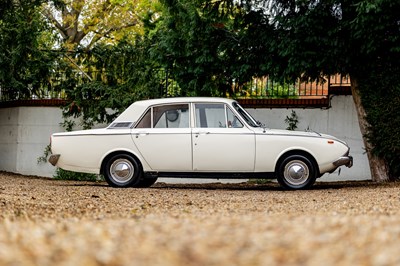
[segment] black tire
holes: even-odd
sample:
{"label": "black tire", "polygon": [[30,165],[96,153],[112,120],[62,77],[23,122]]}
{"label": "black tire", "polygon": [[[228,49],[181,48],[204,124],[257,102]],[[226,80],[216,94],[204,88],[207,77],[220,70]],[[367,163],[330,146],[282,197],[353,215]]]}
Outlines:
{"label": "black tire", "polygon": [[110,186],[115,187],[133,187],[139,184],[143,174],[142,167],[139,161],[130,155],[126,154],[116,154],[109,158],[104,167],[104,175],[105,179]]}
{"label": "black tire", "polygon": [[147,188],[151,186],[155,183],[156,183],[156,182],[158,178],[145,178],[141,180],[140,180],[138,184],[134,187],[141,188]]}
{"label": "black tire", "polygon": [[318,174],[317,168],[311,160],[305,156],[301,155],[290,155],[282,160],[278,166],[277,171],[277,178],[279,183],[283,188],[288,189],[305,189],[310,187],[314,184]]}

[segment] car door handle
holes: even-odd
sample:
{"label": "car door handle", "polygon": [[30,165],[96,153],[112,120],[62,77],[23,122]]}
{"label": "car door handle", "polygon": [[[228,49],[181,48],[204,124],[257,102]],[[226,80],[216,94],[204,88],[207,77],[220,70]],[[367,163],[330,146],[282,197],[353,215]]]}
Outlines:
{"label": "car door handle", "polygon": [[199,132],[194,133],[196,134],[196,138],[197,137],[200,135],[206,135],[211,133],[207,131],[201,131]]}
{"label": "car door handle", "polygon": [[133,134],[136,136],[137,139],[139,136],[144,136],[149,135],[149,132],[138,132]]}

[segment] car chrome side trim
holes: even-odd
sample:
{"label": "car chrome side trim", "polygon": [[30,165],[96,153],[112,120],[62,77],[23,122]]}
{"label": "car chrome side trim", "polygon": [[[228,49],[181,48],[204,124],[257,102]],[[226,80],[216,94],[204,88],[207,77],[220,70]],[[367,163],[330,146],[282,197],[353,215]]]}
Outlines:
{"label": "car chrome side trim", "polygon": [[198,171],[190,172],[163,172],[151,171],[147,171],[143,174],[145,174],[145,178],[153,178],[157,177],[168,178],[201,178],[208,179],[206,178],[216,179],[214,178],[223,179],[235,179],[239,178],[252,179],[275,179],[276,177],[274,172],[196,172]]}
{"label": "car chrome side trim", "polygon": [[[131,135],[131,133],[115,133],[115,131],[111,132],[113,133],[106,133],[90,134],[69,134],[61,135],[63,134],[54,135],[51,137],[58,138],[56,137],[77,136],[83,136],[81,137],[88,136],[100,136],[117,135],[121,136],[124,135]],[[113,130],[117,130],[119,129],[115,129]]]}

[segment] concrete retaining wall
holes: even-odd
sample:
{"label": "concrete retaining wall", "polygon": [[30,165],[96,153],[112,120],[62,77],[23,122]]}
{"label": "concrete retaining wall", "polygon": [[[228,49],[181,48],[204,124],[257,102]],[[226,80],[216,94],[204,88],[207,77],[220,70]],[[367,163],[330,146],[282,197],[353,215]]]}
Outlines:
{"label": "concrete retaining wall", "polygon": [[[59,125],[62,120],[61,110],[56,107],[15,107],[0,109],[0,171],[6,171],[28,175],[33,175],[51,177],[56,169],[49,164],[38,164],[37,159],[42,156],[45,148],[49,143],[50,133],[64,131]],[[370,179],[369,164],[364,149],[353,101],[351,96],[337,96],[332,99],[332,108],[327,110],[317,109],[293,109],[299,118],[298,130],[304,130],[308,128],[312,130],[333,135],[346,141],[350,145],[351,153],[354,157],[354,165],[352,169],[343,168],[339,177],[337,173],[324,176],[322,180],[361,180]],[[290,115],[292,109],[247,109],[255,118],[264,123],[270,128],[286,128],[287,126],[284,122],[286,116]]]}
{"label": "concrete retaining wall", "polygon": [[61,109],[56,107],[15,107],[11,108],[4,108],[0,109],[0,170],[29,175],[44,176],[51,177],[56,169],[47,163],[38,164],[37,159],[43,155],[45,148],[49,143],[51,133],[56,132],[63,131],[59,124],[62,120],[62,116]]}

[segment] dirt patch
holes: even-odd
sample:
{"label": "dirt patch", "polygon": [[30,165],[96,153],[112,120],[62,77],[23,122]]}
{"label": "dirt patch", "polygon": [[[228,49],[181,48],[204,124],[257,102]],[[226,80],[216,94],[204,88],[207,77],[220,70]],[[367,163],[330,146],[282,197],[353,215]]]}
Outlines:
{"label": "dirt patch", "polygon": [[259,185],[246,183],[232,184],[173,184],[157,183],[154,187],[146,189],[114,189],[103,183],[64,181],[0,173],[0,265],[114,265],[322,265],[361,265],[400,265],[398,253],[400,242],[400,183],[347,182],[317,183],[312,189],[304,191],[284,191],[275,183]]}

